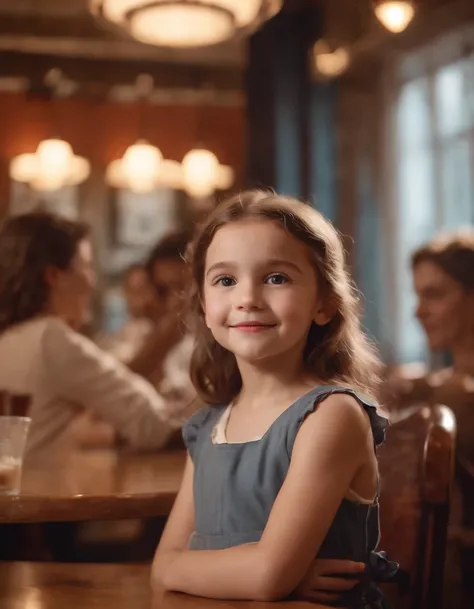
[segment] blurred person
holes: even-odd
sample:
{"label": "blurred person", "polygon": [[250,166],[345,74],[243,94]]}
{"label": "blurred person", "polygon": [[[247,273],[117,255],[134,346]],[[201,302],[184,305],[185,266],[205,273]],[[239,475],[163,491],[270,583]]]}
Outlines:
{"label": "blurred person", "polygon": [[467,231],[439,235],[412,254],[412,269],[417,301],[416,316],[423,329],[432,352],[449,353],[452,362],[451,366],[432,371],[419,364],[402,365],[392,373],[384,389],[385,398],[395,407],[400,408],[421,402],[446,404],[454,410],[458,421],[458,452],[474,464],[474,232]]}
{"label": "blurred person", "polygon": [[135,264],[128,268],[123,277],[123,292],[126,303],[128,313],[130,320],[143,319],[150,317],[150,310],[153,305],[153,298],[152,287],[150,283],[146,268],[141,264]]}
{"label": "blurred person", "polygon": [[191,232],[184,230],[169,234],[159,241],[150,254],[145,266],[154,294],[154,306],[149,308],[155,318],[155,326],[143,343],[141,347],[128,362],[131,369],[149,379],[165,395],[190,400],[196,396],[191,382],[189,370],[194,337],[186,330],[185,317],[185,296],[189,283],[188,273],[184,258],[187,246],[191,238]]}
{"label": "blurred person", "polygon": [[140,264],[134,264],[125,271],[122,282],[122,290],[126,304],[128,317],[127,321],[115,334],[104,335],[100,333],[94,341],[102,348],[116,356],[121,361],[129,361],[138,352],[153,329],[156,315],[155,310],[156,306],[154,293],[145,267]]}
{"label": "blurred person", "polygon": [[185,300],[183,296],[189,284],[189,277],[185,260],[186,249],[192,237],[192,231],[182,230],[167,234],[158,242],[149,254],[145,267],[152,287],[158,298],[159,305],[155,309],[159,314],[183,311]]}
{"label": "blurred person", "polygon": [[32,399],[30,414],[32,421],[28,443],[28,453],[35,453],[43,448],[70,442],[72,429],[76,432],[75,438],[84,442],[112,445],[119,441],[138,449],[159,448],[165,444],[181,422],[173,405],[166,402],[151,385],[77,332],[89,315],[89,306],[95,283],[92,248],[87,224],[70,221],[53,214],[35,212],[6,219],[0,229],[0,389],[15,393],[29,394]]}
{"label": "blurred person", "polygon": [[[455,533],[457,524],[462,524],[457,534],[461,545],[461,561],[465,591],[474,599],[474,550],[470,546],[474,537],[474,231],[465,231],[439,235],[412,254],[412,269],[416,294],[418,300],[416,315],[425,333],[431,352],[449,353],[452,362],[451,366],[431,371],[420,365],[401,366],[393,372],[386,382],[383,393],[389,404],[398,409],[421,403],[444,404],[453,410],[457,423],[456,478],[458,495],[454,495],[451,516],[451,531]],[[465,547],[468,529],[471,542]]]}

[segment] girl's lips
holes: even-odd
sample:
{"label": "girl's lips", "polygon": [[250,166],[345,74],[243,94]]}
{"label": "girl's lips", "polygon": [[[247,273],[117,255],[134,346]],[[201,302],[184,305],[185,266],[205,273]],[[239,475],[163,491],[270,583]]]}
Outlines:
{"label": "girl's lips", "polygon": [[238,324],[232,325],[231,328],[237,329],[241,331],[251,333],[255,333],[274,328],[276,324],[263,324],[259,322],[243,322]]}

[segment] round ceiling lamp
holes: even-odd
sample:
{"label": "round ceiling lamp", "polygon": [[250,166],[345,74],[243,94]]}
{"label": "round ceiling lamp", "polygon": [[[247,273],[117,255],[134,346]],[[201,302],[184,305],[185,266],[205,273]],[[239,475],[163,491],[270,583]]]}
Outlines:
{"label": "round ceiling lamp", "polygon": [[220,164],[215,154],[208,150],[203,148],[197,148],[188,152],[183,159],[182,164],[182,170],[183,188],[192,198],[205,198],[211,196],[215,190],[224,190],[230,188],[234,180],[234,173],[231,167]]}
{"label": "round ceiling lamp", "polygon": [[90,6],[93,13],[100,18],[122,29],[138,41],[158,46],[178,48],[210,46],[224,41],[251,30],[277,13],[281,8],[284,0],[90,0]]}
{"label": "round ceiling lamp", "polygon": [[114,188],[125,189],[138,193],[147,193],[159,188],[170,188],[184,191],[194,199],[203,199],[212,195],[215,190],[224,190],[230,188],[234,180],[234,173],[231,167],[220,164],[216,156],[210,151],[203,148],[197,148],[188,152],[181,163],[173,160],[164,159],[159,149],[144,140],[139,140],[126,150],[122,158],[109,163],[106,172],[106,182]]}
{"label": "round ceiling lamp", "polygon": [[127,148],[122,158],[111,162],[107,167],[106,176],[106,181],[112,186],[119,188],[126,188],[134,192],[148,192],[156,188],[160,182],[160,176],[163,159],[161,151],[156,147],[150,144],[145,140],[137,140],[137,142]]}
{"label": "round ceiling lamp", "polygon": [[48,139],[40,142],[35,153],[27,153],[19,155],[13,158],[10,164],[10,175],[13,180],[27,183],[37,191],[55,191],[65,186],[76,185],[86,180],[90,173],[90,164],[85,158],[75,155],[69,143],[61,139]]}
{"label": "round ceiling lamp", "polygon": [[405,30],[415,15],[415,8],[412,0],[374,0],[374,8],[376,16],[386,29],[393,33],[400,33]]}
{"label": "round ceiling lamp", "polygon": [[313,61],[317,74],[327,78],[336,78],[346,71],[350,62],[350,55],[348,50],[343,47],[339,47],[332,49],[327,41],[321,38],[313,47]]}

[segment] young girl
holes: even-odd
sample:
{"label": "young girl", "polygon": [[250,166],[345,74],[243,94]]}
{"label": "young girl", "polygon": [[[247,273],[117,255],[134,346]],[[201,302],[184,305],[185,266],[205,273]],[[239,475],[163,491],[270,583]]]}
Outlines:
{"label": "young girl", "polygon": [[[192,379],[207,407],[193,416],[182,430],[189,454],[183,482],[153,562],[152,583],[159,588],[219,599],[278,600],[295,592],[298,597],[329,602],[335,599],[334,589],[347,589],[338,600],[348,607],[385,607],[385,602],[370,577],[380,564],[387,573],[397,567],[373,552],[378,540],[378,471],[374,447],[383,442],[386,423],[367,396],[374,389],[378,362],[360,328],[355,292],[345,269],[344,250],[336,231],[315,209],[294,199],[254,190],[231,198],[211,213],[189,249],[193,281],[191,302],[196,321],[196,344],[192,362]],[[359,583],[324,576],[336,573],[360,571],[368,565]],[[342,563],[315,559],[345,559]]]}

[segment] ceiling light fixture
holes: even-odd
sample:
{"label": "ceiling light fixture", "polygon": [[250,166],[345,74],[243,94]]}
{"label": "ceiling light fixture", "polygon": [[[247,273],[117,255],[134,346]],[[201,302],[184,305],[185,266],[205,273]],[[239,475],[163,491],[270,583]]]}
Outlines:
{"label": "ceiling light fixture", "polygon": [[335,47],[333,50],[326,40],[322,39],[315,43],[312,51],[313,55],[313,61],[317,74],[327,78],[336,78],[346,71],[350,62],[350,55],[348,50],[344,47]]}
{"label": "ceiling light fixture", "polygon": [[400,33],[405,30],[415,15],[415,8],[412,0],[400,0],[396,1],[392,0],[374,0],[374,10],[378,19],[386,29],[393,33]]}
{"label": "ceiling light fixture", "polygon": [[189,151],[182,160],[182,172],[183,188],[192,198],[205,198],[211,196],[215,190],[224,190],[228,189],[232,186],[234,179],[234,173],[231,167],[220,164],[215,154],[204,148],[196,148]]}
{"label": "ceiling light fixture", "polygon": [[122,29],[138,41],[158,46],[180,48],[210,46],[251,31],[264,21],[276,14],[281,8],[284,0],[89,0],[90,9],[97,17]]}
{"label": "ceiling light fixture", "polygon": [[161,151],[156,147],[152,145],[145,140],[137,140],[135,143],[127,148],[122,158],[111,162],[108,166],[106,172],[106,181],[112,186],[119,188],[126,188],[134,192],[148,192],[155,189],[159,184],[161,169],[163,158]]}
{"label": "ceiling light fixture", "polygon": [[70,144],[64,140],[55,138],[44,140],[40,142],[35,153],[29,153],[21,154],[13,158],[10,164],[10,175],[13,180],[27,183],[34,189],[40,191],[55,191],[65,186],[76,185],[86,180],[90,173],[90,164],[85,158],[75,155]]}

